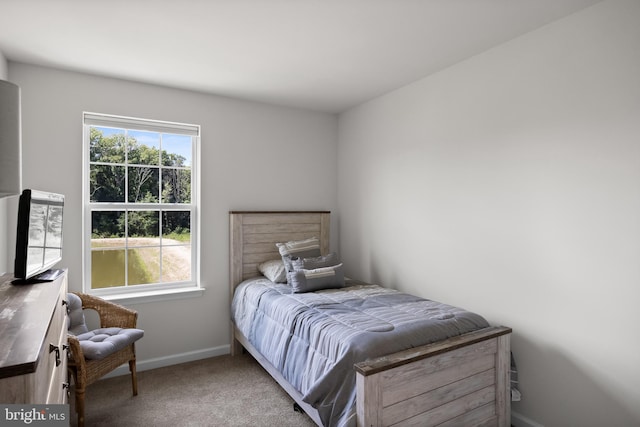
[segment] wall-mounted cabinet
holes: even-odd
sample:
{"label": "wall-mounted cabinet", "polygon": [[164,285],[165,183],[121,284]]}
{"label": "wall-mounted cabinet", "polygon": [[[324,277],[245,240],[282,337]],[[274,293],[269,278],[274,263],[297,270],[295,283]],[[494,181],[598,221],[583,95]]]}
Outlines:
{"label": "wall-mounted cabinet", "polygon": [[21,191],[21,124],[20,101],[20,88],[14,84],[0,79],[0,198],[19,194]]}

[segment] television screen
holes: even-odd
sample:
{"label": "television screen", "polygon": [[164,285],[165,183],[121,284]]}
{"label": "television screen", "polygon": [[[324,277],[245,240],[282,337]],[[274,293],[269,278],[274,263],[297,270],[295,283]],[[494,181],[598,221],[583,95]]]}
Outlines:
{"label": "television screen", "polygon": [[27,189],[22,192],[19,200],[14,277],[24,280],[33,278],[44,280],[52,280],[58,271],[47,271],[62,259],[63,231],[63,218],[64,196],[59,194]]}

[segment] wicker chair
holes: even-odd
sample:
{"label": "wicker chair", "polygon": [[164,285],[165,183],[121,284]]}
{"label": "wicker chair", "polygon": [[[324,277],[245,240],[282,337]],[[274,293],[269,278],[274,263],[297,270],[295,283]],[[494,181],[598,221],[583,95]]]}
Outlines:
{"label": "wicker chair", "polygon": [[[135,343],[130,344],[123,348],[100,359],[87,359],[77,337],[69,332],[68,340],[70,349],[68,365],[70,373],[73,377],[75,388],[75,405],[78,418],[78,427],[84,427],[85,392],[86,387],[123,364],[128,362],[130,370],[134,397],[138,394],[137,387]],[[73,292],[82,300],[82,309],[93,309],[99,314],[101,328],[136,328],[137,318],[137,312],[119,305],[91,295]],[[84,315],[81,320],[84,324]]]}

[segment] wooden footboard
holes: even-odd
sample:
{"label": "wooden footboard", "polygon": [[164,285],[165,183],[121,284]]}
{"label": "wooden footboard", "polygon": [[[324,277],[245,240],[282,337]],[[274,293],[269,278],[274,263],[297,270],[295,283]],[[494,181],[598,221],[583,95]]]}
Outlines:
{"label": "wooden footboard", "polygon": [[494,426],[505,427],[510,425],[510,337],[511,329],[503,327],[490,327],[440,342],[393,354],[357,364],[355,368],[357,373],[357,426]]}
{"label": "wooden footboard", "polygon": [[[446,340],[355,364],[357,400],[357,427],[396,426],[483,426],[506,427],[510,425],[510,327],[490,327]],[[317,425],[323,426],[318,414],[314,408],[302,401],[302,396],[251,344],[236,328],[235,334],[238,344],[245,348],[280,385]]]}

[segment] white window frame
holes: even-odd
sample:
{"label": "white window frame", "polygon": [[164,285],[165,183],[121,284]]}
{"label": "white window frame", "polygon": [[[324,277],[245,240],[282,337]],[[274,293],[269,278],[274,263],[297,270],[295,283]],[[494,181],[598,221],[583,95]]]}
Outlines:
{"label": "white window frame", "polygon": [[[115,300],[121,303],[132,302],[144,302],[198,296],[204,291],[200,284],[200,125],[144,119],[90,112],[83,112],[83,280],[83,291],[110,300]],[[144,284],[96,289],[91,289],[91,251],[92,211],[121,210],[125,207],[141,210],[157,210],[160,206],[164,211],[183,210],[187,207],[191,214],[190,242],[191,246],[191,280],[183,282]],[[191,171],[191,202],[188,206],[184,204],[154,203],[150,204],[138,203],[90,203],[90,176],[90,130],[91,126],[97,126],[156,132],[188,135],[192,137],[193,144]]]}

